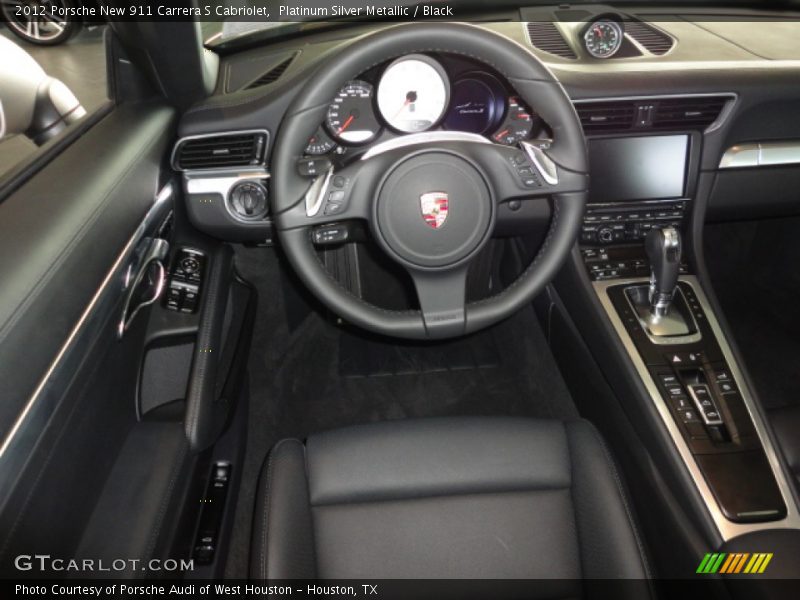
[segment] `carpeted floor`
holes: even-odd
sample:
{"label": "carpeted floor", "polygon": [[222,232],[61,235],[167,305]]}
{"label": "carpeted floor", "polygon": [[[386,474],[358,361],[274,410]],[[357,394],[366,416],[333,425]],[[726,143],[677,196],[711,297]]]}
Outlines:
{"label": "carpeted floor", "polygon": [[282,437],[306,438],[311,433],[341,426],[383,420],[446,415],[509,415],[570,419],[578,416],[531,308],[492,329],[458,341],[428,345],[391,342],[339,327],[313,313],[294,330],[289,332],[283,287],[286,283],[275,251],[266,249],[238,249],[237,262],[240,273],[255,285],[260,295],[249,370],[251,395],[246,457],[226,575],[229,579],[247,576],[253,506],[260,467],[270,447]]}

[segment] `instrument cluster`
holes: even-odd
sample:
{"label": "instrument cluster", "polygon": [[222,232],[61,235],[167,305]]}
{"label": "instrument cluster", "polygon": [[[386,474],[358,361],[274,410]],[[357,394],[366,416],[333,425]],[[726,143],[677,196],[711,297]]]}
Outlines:
{"label": "instrument cluster", "polygon": [[461,131],[482,135],[499,144],[514,145],[522,140],[535,137],[543,131],[544,123],[524,102],[508,90],[497,76],[477,68],[460,68],[453,76],[440,60],[424,54],[410,54],[393,61],[379,71],[366,74],[361,78],[345,83],[330,103],[324,122],[310,139],[305,152],[309,155],[321,155],[334,152],[341,153],[364,146],[378,139],[433,130]]}

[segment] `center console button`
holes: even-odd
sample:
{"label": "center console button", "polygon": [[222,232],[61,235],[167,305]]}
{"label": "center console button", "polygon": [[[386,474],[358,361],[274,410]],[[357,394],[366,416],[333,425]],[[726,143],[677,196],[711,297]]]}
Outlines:
{"label": "center console button", "polygon": [[672,397],[676,397],[684,395],[683,387],[679,384],[671,384],[666,386],[665,386],[668,394]]}

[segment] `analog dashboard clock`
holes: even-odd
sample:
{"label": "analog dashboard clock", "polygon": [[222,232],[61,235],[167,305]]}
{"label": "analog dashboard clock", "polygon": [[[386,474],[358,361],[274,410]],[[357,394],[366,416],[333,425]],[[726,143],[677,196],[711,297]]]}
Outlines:
{"label": "analog dashboard clock", "polygon": [[622,44],[624,35],[621,24],[616,21],[605,19],[601,19],[590,24],[584,33],[583,37],[585,48],[590,55],[596,58],[610,58],[618,52]]}

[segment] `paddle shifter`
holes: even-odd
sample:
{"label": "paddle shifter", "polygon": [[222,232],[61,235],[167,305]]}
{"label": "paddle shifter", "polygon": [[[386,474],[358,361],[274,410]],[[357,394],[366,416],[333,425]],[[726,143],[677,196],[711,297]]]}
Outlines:
{"label": "paddle shifter", "polygon": [[652,317],[661,318],[668,315],[678,280],[681,255],[681,243],[679,231],[675,227],[653,228],[645,238],[645,250],[650,263],[651,273],[649,292],[650,310]]}

